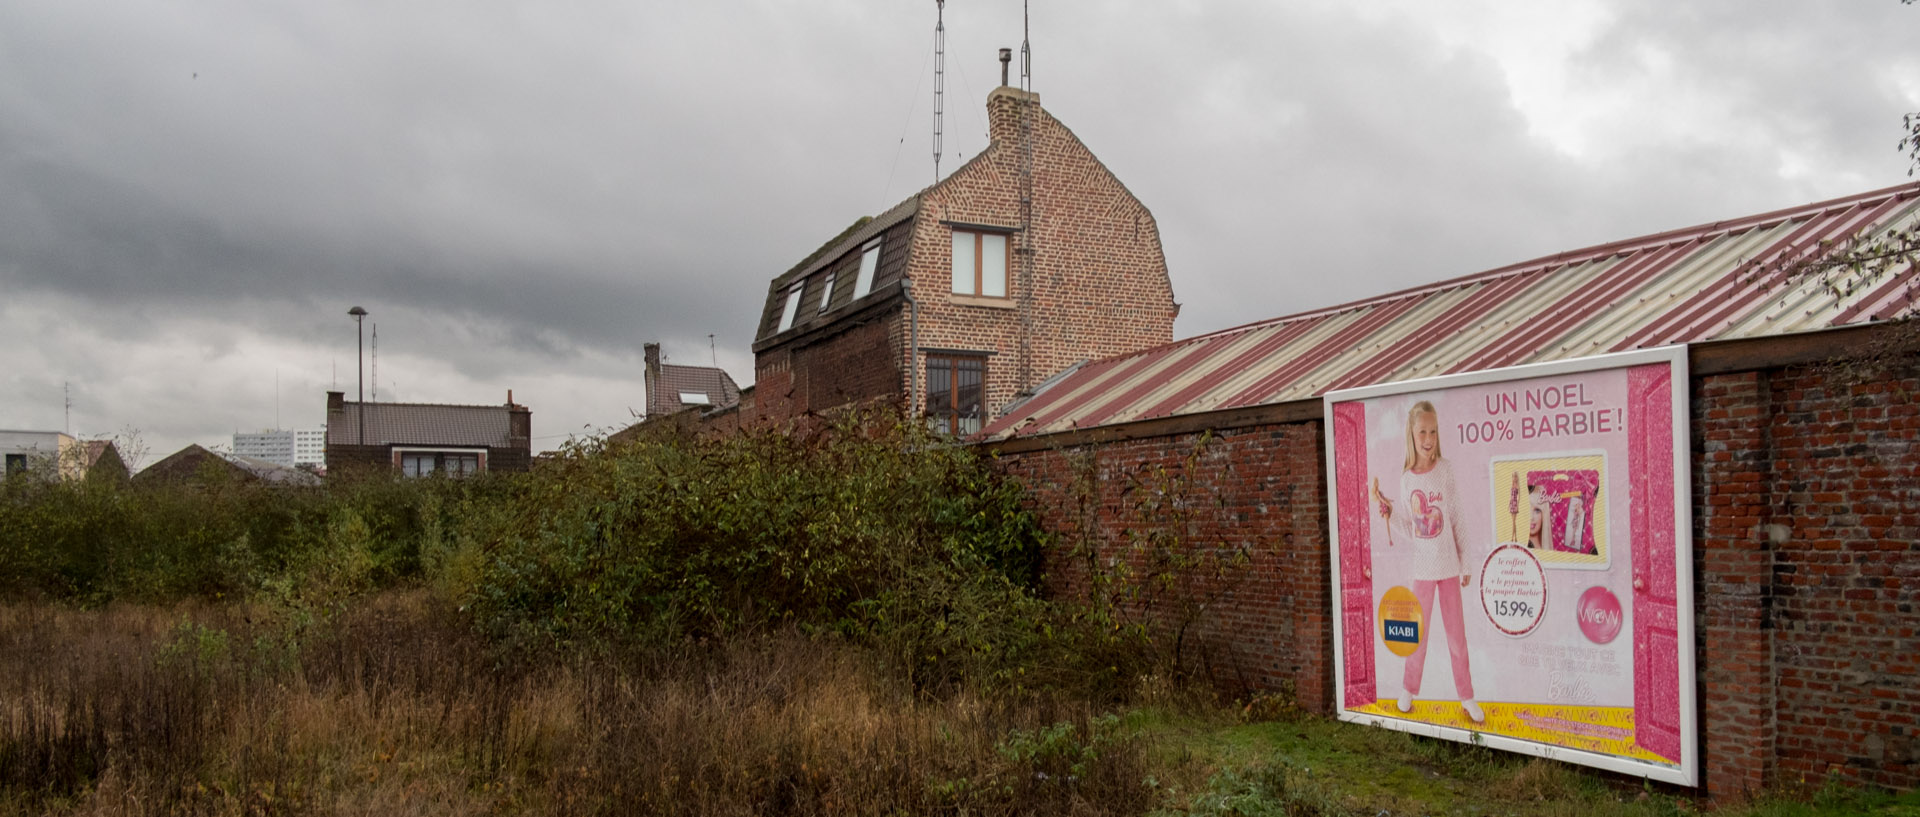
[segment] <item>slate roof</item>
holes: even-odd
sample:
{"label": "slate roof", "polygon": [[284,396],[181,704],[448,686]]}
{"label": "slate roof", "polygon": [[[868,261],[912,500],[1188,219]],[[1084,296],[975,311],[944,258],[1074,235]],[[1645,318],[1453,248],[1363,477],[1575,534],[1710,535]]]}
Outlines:
{"label": "slate roof", "polygon": [[[507,448],[515,444],[510,438],[510,408],[506,405],[487,406],[407,403],[365,403],[365,445],[411,445]],[[328,419],[327,445],[360,445],[360,416],[364,404],[346,400],[343,414]]]}
{"label": "slate roof", "polygon": [[[653,383],[646,412],[648,416],[671,414],[690,407],[722,408],[739,402],[740,390],[728,373],[720,368],[659,364],[659,383]],[[707,403],[682,403],[679,398],[681,393],[707,394]]]}
{"label": "slate roof", "polygon": [[[756,352],[785,341],[789,338],[828,324],[853,311],[845,309],[852,301],[862,248],[870,241],[883,238],[879,261],[869,293],[860,300],[874,302],[898,295],[898,282],[903,279],[908,260],[912,224],[918,212],[922,194],[916,194],[826,244],[809,258],[771,281],[754,343]],[[805,281],[802,299],[793,326],[783,332],[777,330],[792,284]],[[835,279],[825,311],[819,307],[824,281],[830,275]]]}
{"label": "slate roof", "polygon": [[1920,269],[1904,265],[1875,280],[1786,280],[1748,260],[1817,255],[1860,233],[1883,234],[1920,225],[1920,182],[1828,201],[1576,250],[1326,309],[1285,316],[1084,364],[1055,378],[982,430],[982,439],[1010,438],[1307,399],[1335,390],[1448,374],[1676,344],[1805,333],[1916,314]]}

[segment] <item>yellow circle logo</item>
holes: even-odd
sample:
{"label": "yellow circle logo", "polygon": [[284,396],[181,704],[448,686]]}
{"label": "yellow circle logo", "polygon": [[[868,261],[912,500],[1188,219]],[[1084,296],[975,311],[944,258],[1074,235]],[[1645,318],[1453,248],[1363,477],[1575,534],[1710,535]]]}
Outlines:
{"label": "yellow circle logo", "polygon": [[1418,601],[1412,591],[1403,586],[1393,586],[1386,591],[1380,602],[1378,618],[1381,636],[1388,649],[1395,655],[1403,657],[1411,655],[1419,646],[1425,635],[1425,626]]}

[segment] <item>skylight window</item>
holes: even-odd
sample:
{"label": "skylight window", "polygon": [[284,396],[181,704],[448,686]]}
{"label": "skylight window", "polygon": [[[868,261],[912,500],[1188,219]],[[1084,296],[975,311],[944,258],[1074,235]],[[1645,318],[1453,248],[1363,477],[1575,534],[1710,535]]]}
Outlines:
{"label": "skylight window", "polygon": [[871,292],[877,268],[881,243],[878,238],[865,245],[855,286],[853,297],[857,299],[863,297]]}
{"label": "skylight window", "polygon": [[685,392],[683,391],[678,393],[679,401],[682,405],[711,405],[711,401],[708,394],[697,392]]}
{"label": "skylight window", "polygon": [[797,314],[804,288],[804,282],[791,288],[788,295],[777,331],[784,332],[793,326]]}

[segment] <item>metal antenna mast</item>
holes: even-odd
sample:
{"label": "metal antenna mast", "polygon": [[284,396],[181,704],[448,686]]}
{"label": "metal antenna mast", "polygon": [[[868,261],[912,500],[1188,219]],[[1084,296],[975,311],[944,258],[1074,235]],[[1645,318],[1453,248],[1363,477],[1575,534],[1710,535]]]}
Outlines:
{"label": "metal antenna mast", "polygon": [[1026,393],[1033,389],[1032,340],[1034,320],[1032,298],[1035,248],[1033,224],[1033,148],[1032,121],[1037,107],[1032,98],[1027,2],[1023,1],[1023,36],[1021,50],[1021,86],[1028,96],[1020,100],[1019,135],[1020,139],[1019,176],[1020,231],[1016,235],[1016,255],[1019,277],[1019,317],[1022,328],[1019,345],[1018,376],[1019,392]]}
{"label": "metal antenna mast", "polygon": [[944,0],[937,0],[937,15],[935,35],[933,128],[932,148],[934,164],[934,181],[938,182],[940,178],[940,166],[943,150],[944,65]]}
{"label": "metal antenna mast", "polygon": [[1022,63],[1021,75],[1022,81],[1022,90],[1032,92],[1032,82],[1031,61],[1028,2],[1023,0],[1023,20]]}
{"label": "metal antenna mast", "polygon": [[372,394],[372,402],[378,403],[378,345],[377,322],[372,327],[371,352],[371,363],[373,385]]}

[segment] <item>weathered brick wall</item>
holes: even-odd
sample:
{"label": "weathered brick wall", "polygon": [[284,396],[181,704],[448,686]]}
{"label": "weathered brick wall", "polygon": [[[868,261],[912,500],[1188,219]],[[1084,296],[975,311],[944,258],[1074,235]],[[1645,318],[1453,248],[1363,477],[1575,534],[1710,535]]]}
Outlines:
{"label": "weathered brick wall", "polygon": [[[1023,386],[1032,387],[1076,362],[1120,354],[1170,342],[1176,309],[1155,219],[1071,131],[1040,107],[1037,96],[1002,87],[989,96],[992,145],[948,178],[926,191],[915,225],[909,273],[921,311],[921,348],[988,352],[987,410],[996,415]],[[1019,228],[1022,162],[1020,119],[1025,116],[1032,141],[1032,217],[1030,271],[1022,275],[1021,235],[1010,234],[1009,298],[999,300],[951,295],[952,223]],[[1030,331],[1024,365],[1020,337]],[[1018,382],[1024,367],[1028,383]]]}
{"label": "weathered brick wall", "polygon": [[[1692,388],[1693,523],[1698,686],[1704,784],[1717,797],[1830,776],[1902,789],[1920,787],[1920,611],[1920,388],[1920,364],[1909,362],[1864,377],[1827,366],[1798,366],[1695,377]],[[1088,445],[1002,452],[1001,463],[1033,490],[1033,507],[1066,544],[1093,538],[1097,565],[1109,557],[1139,558],[1128,537],[1142,529],[1142,476],[1174,471],[1193,480],[1192,540],[1250,554],[1245,573],[1229,587],[1203,587],[1213,605],[1197,632],[1219,680],[1273,688],[1294,687],[1304,706],[1327,712],[1334,702],[1321,423],[1251,425],[1219,432],[1190,460],[1199,438],[1188,432]],[[1048,567],[1054,592],[1085,593],[1088,553],[1067,548]]]}
{"label": "weathered brick wall", "polygon": [[1906,789],[1920,784],[1920,742],[1915,736],[1920,705],[1920,517],[1920,411],[1913,399],[1920,391],[1920,366],[1909,365],[1893,371],[1830,373],[1818,368],[1794,368],[1755,378],[1763,413],[1757,419],[1772,444],[1763,480],[1766,534],[1751,537],[1770,550],[1769,571],[1758,577],[1766,583],[1764,632],[1770,635],[1776,719],[1772,728],[1781,779],[1816,779],[1829,775]]}
{"label": "weathered brick wall", "polygon": [[[1225,685],[1245,689],[1294,689],[1302,700],[1322,709],[1331,698],[1329,572],[1320,423],[1257,426],[1208,437],[1195,434],[1002,455],[1003,466],[1032,489],[1032,508],[1064,544],[1046,570],[1050,593],[1083,598],[1089,592],[1090,565],[1108,566],[1110,559],[1126,561],[1138,591],[1129,614],[1142,614],[1149,605],[1160,618],[1159,638],[1170,645],[1179,620],[1205,604],[1181,644],[1183,657]],[[1194,579],[1162,592],[1152,575],[1156,546],[1177,547],[1204,567]]]}
{"label": "weathered brick wall", "polygon": [[902,400],[900,362],[903,357],[896,353],[897,339],[903,332],[904,310],[880,315],[870,320],[851,324],[828,336],[768,350],[758,355],[753,404],[720,424],[733,428],[743,423],[780,422],[810,414],[827,413],[876,401],[897,404]]}

